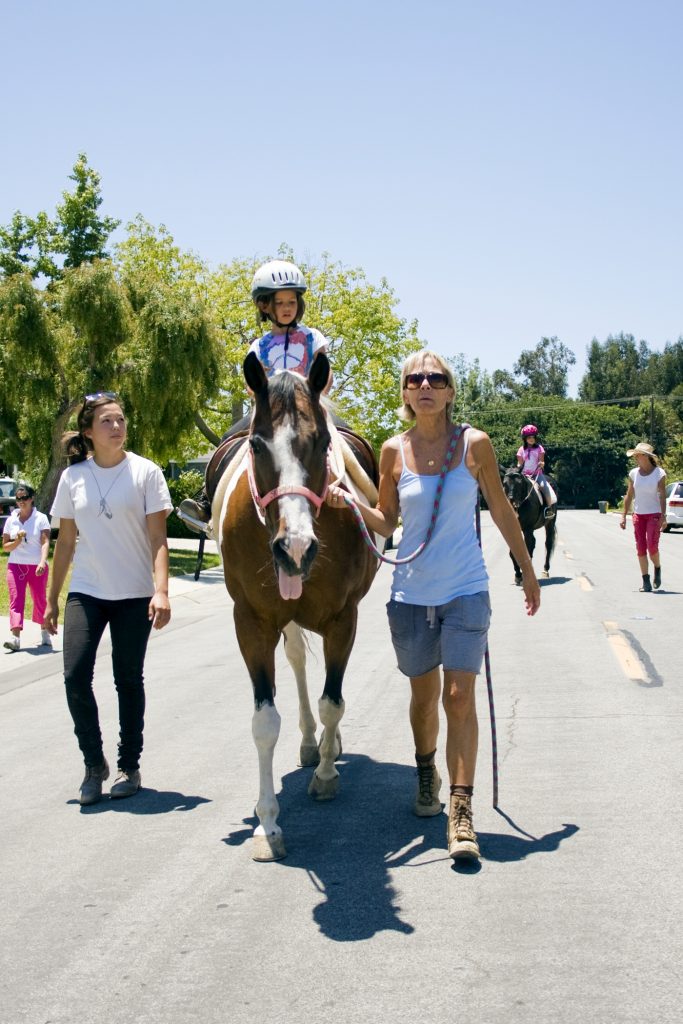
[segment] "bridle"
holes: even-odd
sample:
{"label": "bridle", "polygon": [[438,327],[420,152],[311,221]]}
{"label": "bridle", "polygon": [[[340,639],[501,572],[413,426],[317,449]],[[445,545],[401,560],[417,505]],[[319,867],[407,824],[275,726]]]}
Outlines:
{"label": "bridle", "polygon": [[254,453],[250,448],[247,460],[247,474],[252,497],[261,521],[265,523],[265,510],[269,504],[275,500],[288,495],[299,495],[305,497],[316,509],[315,516],[318,517],[328,491],[330,482],[330,473],[329,460],[326,465],[326,473],[322,494],[318,495],[310,489],[299,485],[282,485],[272,489],[263,496],[259,495],[254,472]]}
{"label": "bridle", "polygon": [[512,469],[505,472],[505,477],[515,474],[518,474],[527,485],[528,488],[525,496],[521,502],[515,502],[512,498],[508,498],[509,502],[517,512],[530,497],[534,490],[533,483],[530,478],[527,477],[518,470]]}

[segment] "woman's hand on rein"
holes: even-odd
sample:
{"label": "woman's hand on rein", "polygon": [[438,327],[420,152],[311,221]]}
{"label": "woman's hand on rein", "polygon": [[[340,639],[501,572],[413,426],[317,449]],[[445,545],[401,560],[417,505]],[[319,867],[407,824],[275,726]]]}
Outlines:
{"label": "woman's hand on rein", "polygon": [[325,502],[328,506],[339,509],[342,509],[346,507],[346,503],[344,496],[347,492],[335,485],[331,485],[325,498]]}

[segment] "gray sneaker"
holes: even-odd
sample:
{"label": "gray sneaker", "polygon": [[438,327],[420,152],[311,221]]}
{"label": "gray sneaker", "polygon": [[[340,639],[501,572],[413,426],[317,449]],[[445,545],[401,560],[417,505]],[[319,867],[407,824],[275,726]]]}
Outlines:
{"label": "gray sneaker", "polygon": [[114,783],[111,788],[110,793],[110,798],[120,798],[129,797],[137,793],[141,785],[141,775],[139,769],[119,769],[117,776]]}
{"label": "gray sneaker", "polygon": [[99,801],[102,796],[102,783],[109,778],[110,771],[109,766],[105,758],[100,766],[86,766],[85,776],[80,788],[80,802],[81,806],[85,806],[93,804]]}
{"label": "gray sneaker", "polygon": [[417,791],[414,807],[414,813],[420,817],[433,816],[440,814],[443,806],[439,798],[439,794],[441,786],[441,778],[433,762],[429,764],[418,764],[417,769],[418,782]]}
{"label": "gray sneaker", "polygon": [[472,818],[471,796],[456,794],[451,794],[449,813],[447,837],[449,855],[453,860],[463,858],[478,859],[480,855],[477,837],[473,829]]}

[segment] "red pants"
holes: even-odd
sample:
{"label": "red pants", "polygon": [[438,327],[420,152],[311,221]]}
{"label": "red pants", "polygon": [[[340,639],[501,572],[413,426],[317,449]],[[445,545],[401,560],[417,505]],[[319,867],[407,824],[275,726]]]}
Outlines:
{"label": "red pants", "polygon": [[44,618],[46,606],[46,596],[49,570],[47,568],[41,576],[36,575],[36,565],[29,565],[13,563],[7,563],[7,582],[9,594],[10,618],[10,630],[22,629],[24,621],[24,611],[27,585],[30,590],[33,602],[32,621],[41,625]]}
{"label": "red pants", "polygon": [[661,519],[661,513],[645,514],[637,514],[633,513],[633,522],[637,553],[638,557],[643,557],[648,551],[651,556],[659,551],[659,543]]}

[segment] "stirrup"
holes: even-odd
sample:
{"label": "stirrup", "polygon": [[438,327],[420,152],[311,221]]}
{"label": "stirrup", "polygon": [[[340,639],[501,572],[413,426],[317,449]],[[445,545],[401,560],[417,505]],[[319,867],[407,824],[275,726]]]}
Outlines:
{"label": "stirrup", "polygon": [[199,534],[203,534],[210,539],[213,537],[213,533],[211,523],[204,522],[192,516],[180,507],[175,508],[176,516],[193,532]]}
{"label": "stirrup", "polygon": [[544,519],[548,520],[554,518],[556,514],[556,511],[554,505],[544,507]]}

